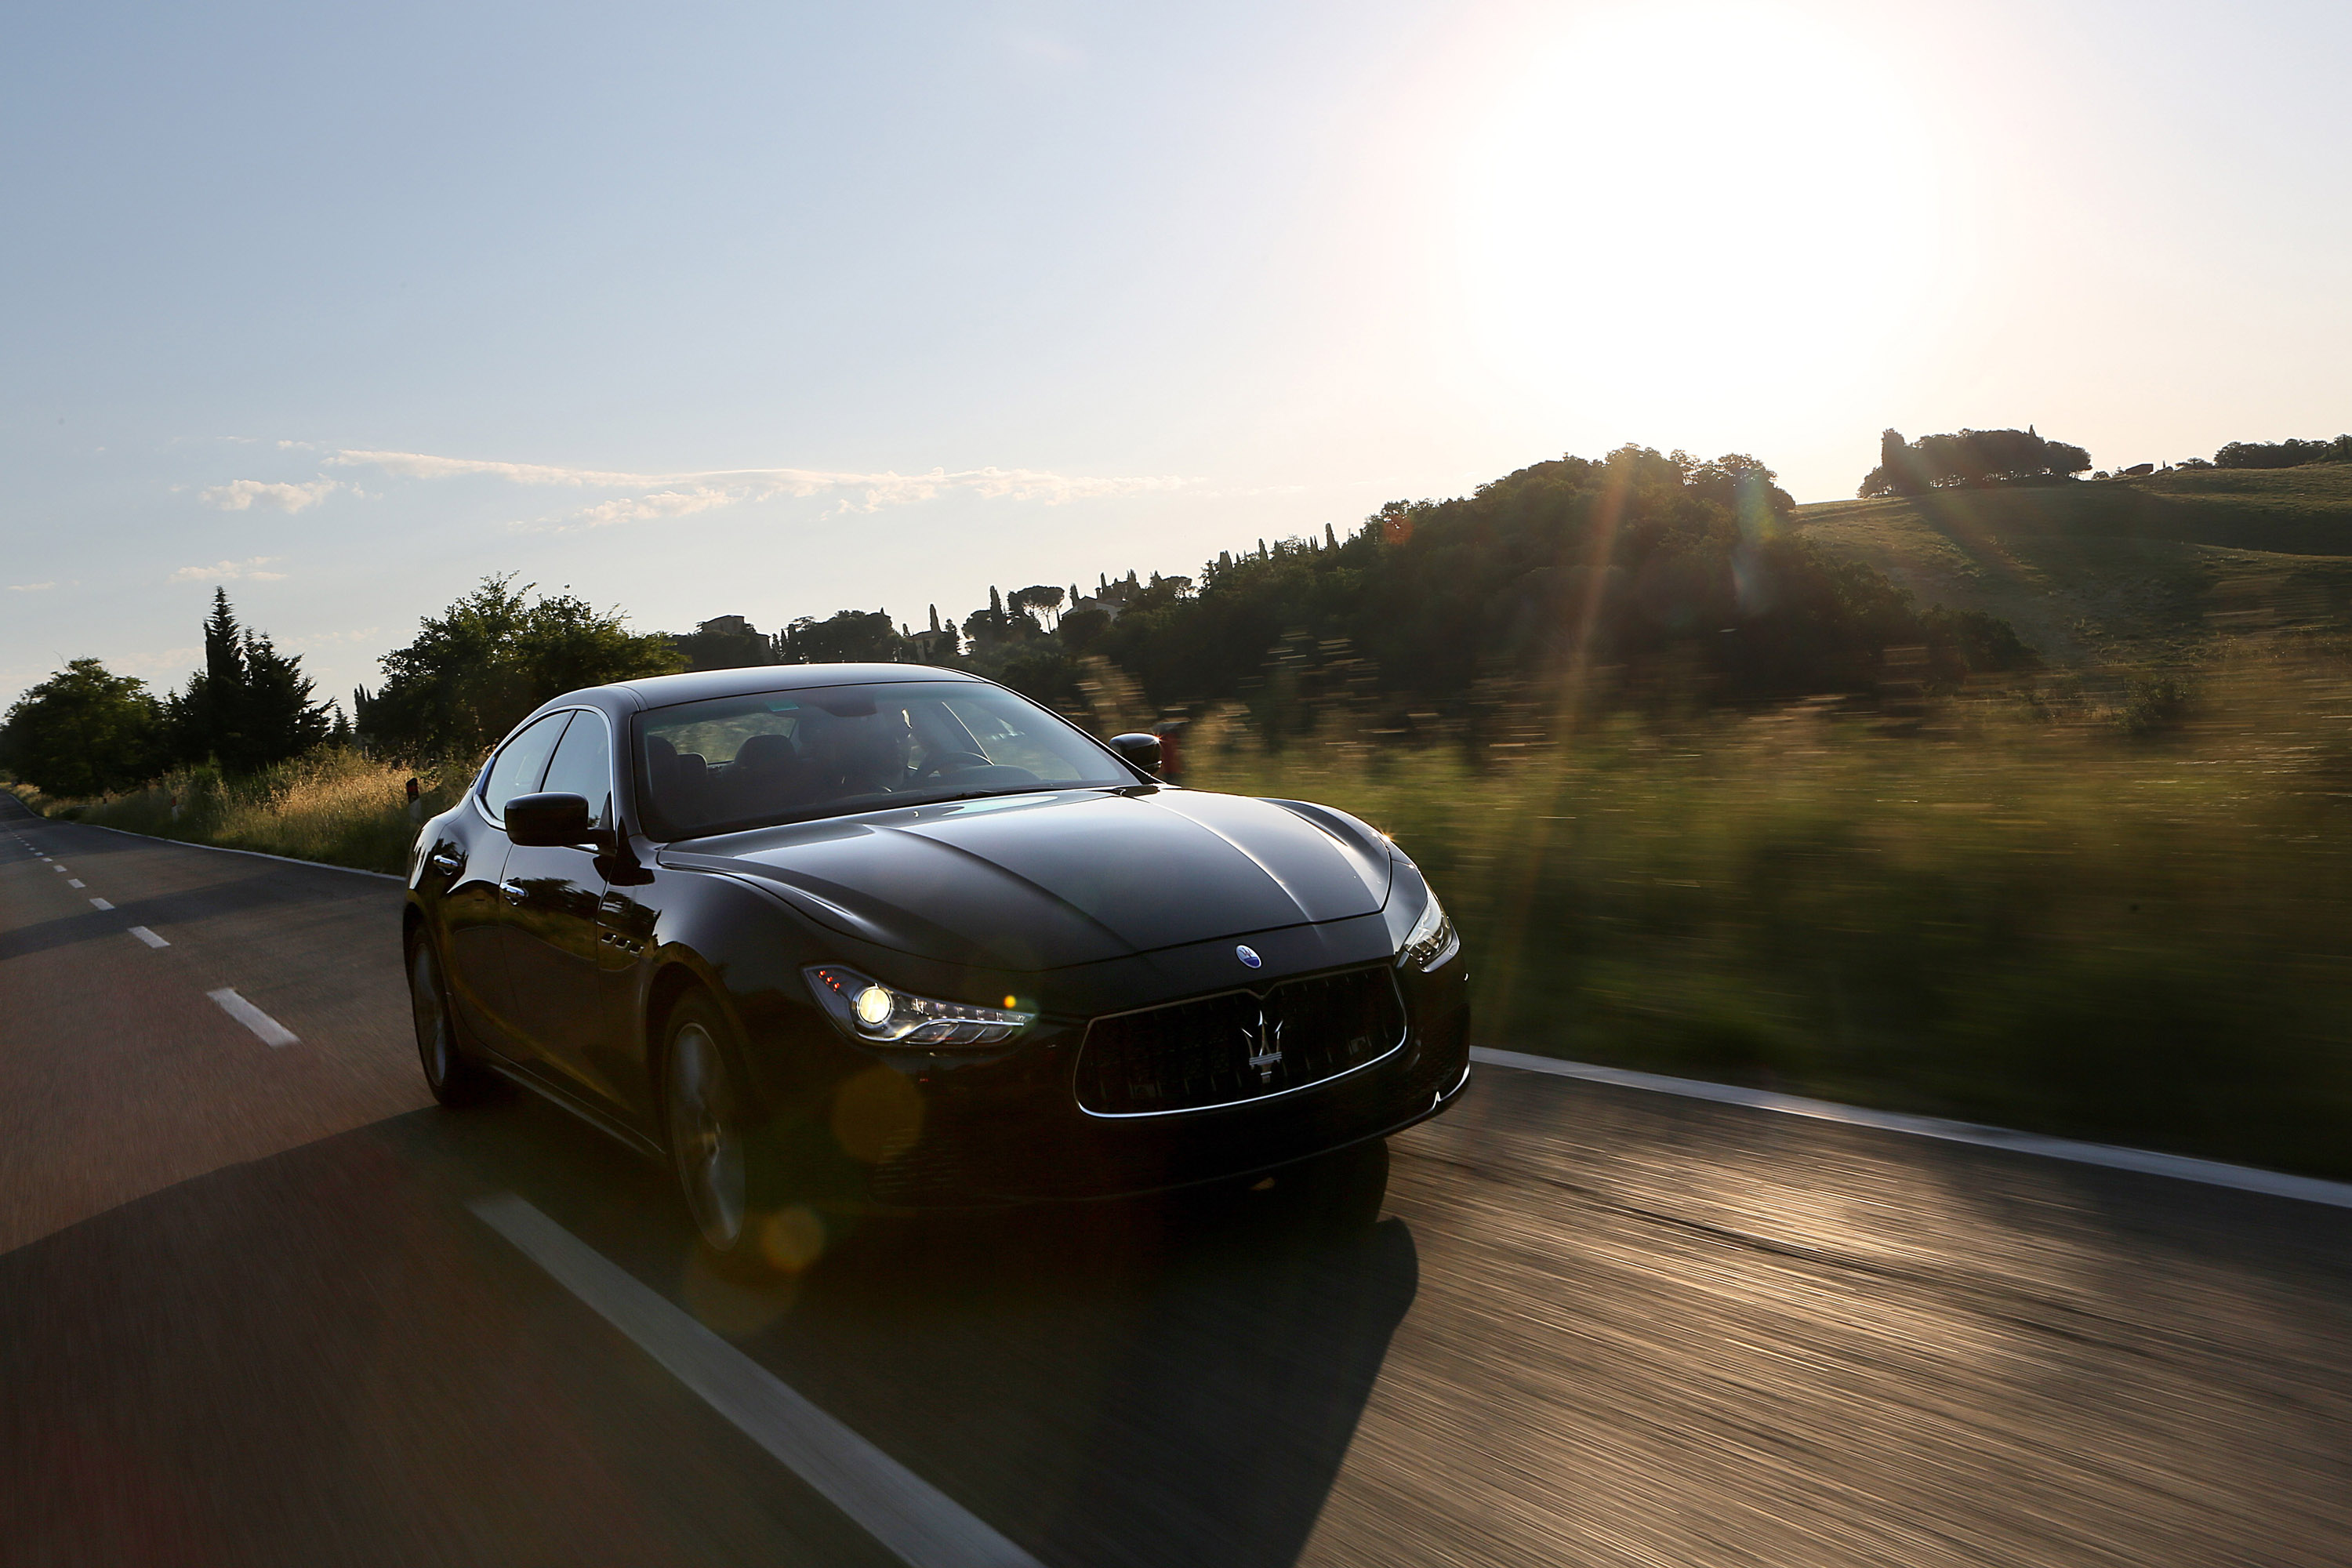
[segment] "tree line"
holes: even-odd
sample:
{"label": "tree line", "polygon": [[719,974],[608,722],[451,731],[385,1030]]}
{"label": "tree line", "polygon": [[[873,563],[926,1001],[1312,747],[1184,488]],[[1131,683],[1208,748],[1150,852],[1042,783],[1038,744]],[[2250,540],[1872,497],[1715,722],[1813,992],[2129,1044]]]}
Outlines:
{"label": "tree line", "polygon": [[315,699],[299,661],[237,621],[223,591],[205,626],[205,668],[167,700],[84,658],[25,694],[0,726],[0,763],[54,795],[121,788],[178,763],[247,773],[334,741],[390,759],[477,758],[541,701],[583,686],[698,668],[793,662],[895,661],[961,668],[994,679],[1067,712],[1081,710],[1088,661],[1103,658],[1135,679],[1156,707],[1181,708],[1249,694],[1300,647],[1331,654],[1350,684],[1398,710],[1463,703],[1496,677],[1738,702],[1873,689],[1895,649],[1933,685],[2037,663],[2006,622],[1920,605],[1872,567],[1826,554],[1791,530],[1795,504],[1761,461],[1736,452],[1709,460],[1630,444],[1595,460],[1571,455],[1529,466],[1452,500],[1391,502],[1356,526],[1222,552],[1193,577],[1100,574],[1091,595],[1049,584],[990,593],[987,605],[957,620],[930,606],[922,629],[874,609],[799,617],[772,637],[730,616],[681,635],[631,631],[623,614],[494,574],[421,625],[415,639],[382,658],[382,683],[354,690],[351,718]]}
{"label": "tree line", "polygon": [[1880,461],[1864,479],[1857,493],[1863,498],[1922,495],[1932,489],[2065,482],[2091,468],[2091,459],[2083,447],[2042,438],[2031,426],[2026,429],[1963,430],[1907,440],[1893,427],[1882,432]]}
{"label": "tree line", "polygon": [[2352,463],[2352,433],[2328,440],[2291,439],[2273,443],[2231,442],[2218,450],[2211,466],[2221,468],[2284,468],[2318,463]]}
{"label": "tree line", "polygon": [[[2080,446],[2042,438],[2031,425],[2027,429],[1963,430],[1907,440],[1892,427],[1882,433],[1880,461],[1864,477],[1856,493],[1863,498],[1922,495],[1938,489],[2066,483],[2092,468],[2088,453]],[[2352,434],[2330,439],[2292,439],[2270,443],[2234,441],[2221,447],[2210,461],[2191,457],[2178,466],[2189,469],[2271,469],[2322,463],[2352,463]],[[2152,464],[2119,471],[2118,478],[2152,472]],[[2093,478],[2109,478],[2104,470]]]}
{"label": "tree line", "polygon": [[176,765],[210,765],[225,773],[249,773],[352,734],[341,710],[313,698],[313,681],[301,671],[299,656],[279,653],[268,637],[239,623],[224,590],[216,587],[212,613],[203,625],[205,663],[182,690],[158,698],[139,679],[114,675],[97,659],[78,659],[22,696],[0,724],[0,763],[47,793],[65,795],[90,795],[135,784]]}
{"label": "tree line", "polygon": [[1341,651],[1349,679],[1400,710],[1464,702],[1490,677],[1542,681],[1583,672],[1619,689],[1667,689],[1701,700],[1752,701],[1874,688],[1891,648],[1916,648],[1929,681],[1952,685],[1977,672],[2025,668],[2038,661],[2005,623],[1981,614],[1923,607],[1872,567],[1824,554],[1790,530],[1795,506],[1769,467],[1743,453],[1708,460],[1630,445],[1596,460],[1570,456],[1522,469],[1453,500],[1392,501],[1343,536],[1335,529],[1221,554],[1199,576],[1099,576],[1096,592],[991,589],[988,607],[919,632],[879,611],[842,610],[827,620],[799,620],[764,649],[694,645],[697,655],[731,664],[809,659],[900,660],[971,668],[1066,711],[1082,708],[1087,660],[1102,657],[1137,679],[1156,708],[1183,708],[1249,693],[1296,647]]}

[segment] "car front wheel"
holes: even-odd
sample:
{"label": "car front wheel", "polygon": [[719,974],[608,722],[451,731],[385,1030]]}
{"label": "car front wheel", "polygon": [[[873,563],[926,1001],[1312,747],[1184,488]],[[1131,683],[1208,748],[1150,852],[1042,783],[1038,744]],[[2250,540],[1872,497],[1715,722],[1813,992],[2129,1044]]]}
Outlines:
{"label": "car front wheel", "polygon": [[431,942],[420,934],[412,944],[409,959],[409,974],[415,1032],[424,1074],[434,1099],[445,1105],[458,1105],[478,1097],[487,1082],[485,1071],[466,1053],[450,1005],[446,984]]}
{"label": "car front wheel", "polygon": [[667,1138],[673,1166],[688,1210],[704,1241],[714,1252],[731,1256],[746,1248],[757,1163],[756,1121],[730,1042],[732,1030],[709,997],[698,994],[687,996],[670,1015],[664,1057],[664,1099]]}

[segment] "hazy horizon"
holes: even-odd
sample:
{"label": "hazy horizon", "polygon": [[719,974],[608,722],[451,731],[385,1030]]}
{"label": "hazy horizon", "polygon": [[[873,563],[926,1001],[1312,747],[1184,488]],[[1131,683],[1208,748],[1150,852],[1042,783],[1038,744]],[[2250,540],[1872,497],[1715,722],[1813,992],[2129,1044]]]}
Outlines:
{"label": "hazy horizon", "polygon": [[2114,467],[2352,427],[2347,99],[2333,81],[2352,15],[2314,5],[2124,7],[2058,5],[1206,5],[1167,16],[1045,5],[590,17],[530,7],[357,15],[122,7],[30,16],[5,66],[9,211],[0,703],[76,656],[173,687],[192,668],[215,584],[338,699],[477,578],[509,571],[672,631],[730,612],[767,628],[845,606],[961,616],[1000,588],[1134,569],[1191,574],[1221,549],[1355,522],[1390,499],[1452,496],[1538,459],[1635,443],[1761,457],[1801,501],[1851,495],[1888,424],[1910,433],[2032,423]]}

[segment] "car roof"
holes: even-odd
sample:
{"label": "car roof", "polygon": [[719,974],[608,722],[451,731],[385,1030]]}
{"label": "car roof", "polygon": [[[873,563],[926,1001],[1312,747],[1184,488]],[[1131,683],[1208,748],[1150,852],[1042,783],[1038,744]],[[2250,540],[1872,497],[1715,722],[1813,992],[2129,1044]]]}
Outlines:
{"label": "car roof", "polygon": [[[966,672],[903,663],[832,663],[760,666],[647,678],[615,683],[595,690],[624,695],[641,710],[714,699],[775,691],[912,680],[947,680],[990,684]],[[572,700],[588,695],[575,692]]]}

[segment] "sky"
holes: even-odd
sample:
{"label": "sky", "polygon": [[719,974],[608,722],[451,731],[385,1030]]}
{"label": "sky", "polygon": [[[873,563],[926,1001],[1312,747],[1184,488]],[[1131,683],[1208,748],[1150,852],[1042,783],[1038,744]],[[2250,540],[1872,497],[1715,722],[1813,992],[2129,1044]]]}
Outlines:
{"label": "sky", "polygon": [[1220,550],[1357,523],[1389,500],[1455,496],[1533,461],[1634,443],[1761,457],[1801,501],[1850,495],[1888,425],[1908,433],[2032,424],[2113,467],[2352,428],[2351,6],[2292,3],[1640,4],[1068,4],[292,6],[217,2],[203,7],[90,4],[16,11],[0,87],[0,703],[79,656],[167,688],[185,680],[215,585],[338,697],[485,574],[572,591],[651,631],[740,613],[765,629],[845,607],[961,616],[999,588],[1197,568]]}

